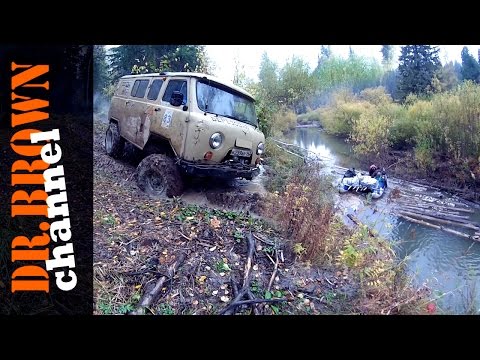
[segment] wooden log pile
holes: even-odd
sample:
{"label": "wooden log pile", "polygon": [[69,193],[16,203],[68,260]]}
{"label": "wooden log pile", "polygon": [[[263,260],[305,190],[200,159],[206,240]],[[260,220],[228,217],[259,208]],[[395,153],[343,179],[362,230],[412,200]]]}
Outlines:
{"label": "wooden log pile", "polygon": [[460,202],[452,201],[444,201],[443,199],[428,197],[423,197],[413,192],[406,191],[402,191],[402,196],[397,200],[395,210],[396,215],[410,222],[436,229],[461,237],[480,242],[480,224],[471,219],[471,215],[475,212]]}

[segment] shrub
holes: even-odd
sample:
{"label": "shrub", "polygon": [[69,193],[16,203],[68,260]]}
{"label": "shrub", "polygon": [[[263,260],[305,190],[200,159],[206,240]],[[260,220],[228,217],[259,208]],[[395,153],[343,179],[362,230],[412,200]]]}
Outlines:
{"label": "shrub", "polygon": [[416,163],[419,168],[424,170],[427,171],[433,170],[434,165],[433,156],[433,152],[432,147],[429,143],[424,142],[417,145],[414,150],[415,154],[415,159]]}
{"label": "shrub", "polygon": [[276,193],[270,201],[268,208],[271,217],[276,220],[280,229],[285,237],[289,239],[293,248],[302,249],[300,256],[304,259],[313,262],[321,263],[332,258],[338,246],[338,237],[332,233],[331,227],[334,222],[334,208],[328,197],[328,188],[330,184],[323,178],[319,176],[319,164],[298,166],[289,179],[284,192],[280,194]]}
{"label": "shrub", "polygon": [[326,131],[331,134],[343,136],[349,136],[352,131],[354,122],[358,120],[361,115],[369,111],[373,108],[373,105],[364,101],[359,101],[355,102],[337,102],[334,106],[323,111],[322,116],[322,124]]}
{"label": "shrub", "polygon": [[386,152],[389,146],[389,131],[392,122],[391,119],[381,114],[376,108],[362,114],[358,119],[354,121],[351,139],[354,143],[354,151],[359,154],[367,156],[367,158],[380,156],[382,153]]}
{"label": "shrub", "polygon": [[384,87],[380,86],[381,87],[370,88],[364,89],[364,90],[360,92],[359,97],[360,99],[368,102],[374,105],[378,105],[387,104],[392,102],[392,100],[391,96],[387,93],[386,92]]}
{"label": "shrub", "polygon": [[302,159],[286,152],[278,147],[276,143],[269,138],[266,138],[266,151],[264,157],[270,169],[271,174],[265,179],[265,188],[271,192],[278,191],[283,192],[288,180],[292,175],[297,167],[303,163]]}
{"label": "shrub", "polygon": [[296,115],[292,111],[284,109],[274,114],[271,119],[271,130],[272,134],[276,136],[289,131],[295,128],[297,123],[296,119]]}

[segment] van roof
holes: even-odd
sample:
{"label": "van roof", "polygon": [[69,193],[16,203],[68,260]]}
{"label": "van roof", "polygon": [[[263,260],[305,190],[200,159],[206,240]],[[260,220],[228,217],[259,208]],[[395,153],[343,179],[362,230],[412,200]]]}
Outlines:
{"label": "van roof", "polygon": [[245,95],[253,100],[255,99],[250,93],[238,86],[228,81],[226,81],[214,76],[202,73],[194,72],[163,72],[161,73],[150,73],[134,75],[126,75],[121,77],[121,79],[136,78],[157,76],[180,77],[192,77],[210,80],[213,82],[224,85],[233,89],[240,93]]}

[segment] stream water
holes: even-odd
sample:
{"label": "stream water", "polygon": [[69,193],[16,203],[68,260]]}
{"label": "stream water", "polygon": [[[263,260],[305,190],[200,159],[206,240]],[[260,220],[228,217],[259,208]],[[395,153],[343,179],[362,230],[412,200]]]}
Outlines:
{"label": "stream water", "polygon": [[[437,307],[441,313],[454,314],[480,314],[480,243],[438,230],[413,223],[396,216],[394,208],[391,203],[387,201],[388,193],[394,188],[389,179],[389,187],[383,197],[377,200],[368,201],[364,195],[354,193],[338,194],[336,201],[343,214],[351,213],[356,215],[362,222],[374,228],[383,236],[390,240],[393,244],[400,261],[404,261],[415,286],[427,285],[432,291],[432,297],[437,299]],[[310,128],[299,128],[287,136],[287,140],[320,156],[328,174],[332,176],[332,186],[341,176],[334,165],[350,168],[354,167],[360,169],[359,162],[355,160],[350,144],[341,139],[326,134],[318,129]],[[480,223],[480,210],[476,207],[475,213],[470,216],[470,220]],[[423,196],[434,195],[438,196],[440,192],[433,190],[424,190]],[[447,202],[451,198],[446,194],[442,194]]]}

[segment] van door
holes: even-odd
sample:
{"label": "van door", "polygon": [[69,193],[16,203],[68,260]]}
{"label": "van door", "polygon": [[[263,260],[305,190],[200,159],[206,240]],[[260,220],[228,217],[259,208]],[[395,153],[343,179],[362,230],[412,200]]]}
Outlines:
{"label": "van door", "polygon": [[145,97],[150,80],[149,78],[142,78],[140,79],[136,79],[133,86],[130,98],[126,100],[125,111],[126,116],[125,127],[125,133],[122,135],[136,146],[141,147],[139,143],[137,142],[138,134],[143,128],[145,117],[145,109],[148,105],[146,102]]}
{"label": "van door", "polygon": [[164,80],[160,78],[154,78],[149,87],[147,92],[145,104],[141,110],[142,112],[140,121],[140,125],[137,132],[136,137],[136,143],[139,147],[143,149],[147,142],[150,136],[150,129],[152,124],[155,119],[155,113],[161,111],[161,109],[159,106],[159,96]]}
{"label": "van door", "polygon": [[[189,86],[190,78],[179,78],[175,77],[168,79],[166,86],[164,85],[165,90],[161,94],[162,96],[158,110],[153,113],[153,122],[152,131],[160,135],[169,140],[177,156],[183,156],[184,141],[186,137],[188,119],[191,100],[191,95],[188,90]],[[170,104],[170,100],[174,91],[178,91],[183,94],[183,103],[178,106],[174,106]]]}

